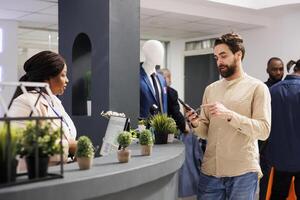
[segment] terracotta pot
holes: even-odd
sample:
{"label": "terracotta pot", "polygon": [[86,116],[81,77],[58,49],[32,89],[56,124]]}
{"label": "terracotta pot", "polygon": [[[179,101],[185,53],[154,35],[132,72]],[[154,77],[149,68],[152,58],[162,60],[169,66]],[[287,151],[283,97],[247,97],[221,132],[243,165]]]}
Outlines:
{"label": "terracotta pot", "polygon": [[77,157],[77,162],[79,166],[80,170],[85,170],[90,169],[93,163],[93,158],[81,157]]}
{"label": "terracotta pot", "polygon": [[146,156],[150,156],[152,153],[152,149],[153,145],[141,145],[141,155]]}
{"label": "terracotta pot", "polygon": [[123,163],[127,163],[129,160],[131,156],[131,150],[125,149],[121,149],[120,151],[119,149],[117,153],[119,162]]}

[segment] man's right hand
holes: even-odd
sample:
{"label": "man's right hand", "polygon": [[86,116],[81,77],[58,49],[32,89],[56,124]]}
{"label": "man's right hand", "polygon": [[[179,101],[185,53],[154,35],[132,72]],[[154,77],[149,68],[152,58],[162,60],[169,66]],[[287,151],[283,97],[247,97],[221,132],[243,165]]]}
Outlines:
{"label": "man's right hand", "polygon": [[194,128],[198,127],[199,125],[199,117],[197,113],[193,110],[188,110],[190,111],[186,111],[185,114],[185,115],[187,119],[188,123],[190,123],[190,125]]}

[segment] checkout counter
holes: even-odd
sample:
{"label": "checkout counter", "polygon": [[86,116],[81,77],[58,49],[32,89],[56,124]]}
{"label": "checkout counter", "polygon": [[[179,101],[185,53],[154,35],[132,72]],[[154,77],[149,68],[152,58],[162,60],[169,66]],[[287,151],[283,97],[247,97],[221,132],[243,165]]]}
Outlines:
{"label": "checkout counter", "polygon": [[[177,199],[178,191],[178,171],[184,162],[185,154],[184,146],[181,142],[177,141],[173,143],[165,145],[155,145],[151,156],[140,156],[140,146],[136,144],[130,146],[132,153],[129,163],[119,163],[117,159],[117,152],[107,156],[95,158],[93,162],[93,167],[89,170],[80,171],[77,163],[73,163],[64,165],[64,178],[8,187],[0,189],[0,200],[80,200],[84,199],[95,200],[130,200],[134,199],[139,200],[173,200]],[[49,167],[49,172],[57,172],[59,167]]]}

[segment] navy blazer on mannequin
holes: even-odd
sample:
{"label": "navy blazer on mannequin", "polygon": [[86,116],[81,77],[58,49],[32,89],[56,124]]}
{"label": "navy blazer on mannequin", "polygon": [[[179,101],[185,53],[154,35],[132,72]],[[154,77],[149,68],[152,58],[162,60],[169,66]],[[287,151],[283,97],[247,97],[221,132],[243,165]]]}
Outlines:
{"label": "navy blazer on mannequin", "polygon": [[[158,105],[151,83],[145,71],[141,65],[140,68],[140,117],[143,118],[147,118],[149,115],[151,106],[154,104]],[[161,90],[162,94],[161,96],[162,100],[163,113],[167,113],[167,87],[166,82],[163,76],[159,74],[157,74],[157,76],[161,86],[162,86]]]}

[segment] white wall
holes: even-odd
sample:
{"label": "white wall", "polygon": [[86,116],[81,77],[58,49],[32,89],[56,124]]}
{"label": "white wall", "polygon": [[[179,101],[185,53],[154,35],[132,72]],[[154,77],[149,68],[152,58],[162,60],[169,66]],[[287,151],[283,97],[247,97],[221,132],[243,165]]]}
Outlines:
{"label": "white wall", "polygon": [[285,63],[285,59],[283,57],[282,46],[283,46],[281,37],[282,33],[282,29],[277,20],[272,26],[253,30],[242,32],[240,33],[244,40],[246,52],[245,58],[243,64],[244,69],[246,73],[263,81],[267,81],[268,75],[266,72],[267,62],[270,57],[278,57],[282,58]]}
{"label": "white wall", "polygon": [[169,44],[168,55],[167,60],[168,58],[168,64],[167,68],[171,71],[172,77],[172,84],[171,86],[177,90],[179,98],[184,99],[184,56],[183,56],[185,45],[185,41],[183,40],[179,40],[175,41],[171,41]]}
{"label": "white wall", "polygon": [[[244,40],[246,51],[245,60],[244,58],[243,66],[246,73],[263,81],[267,80],[268,76],[266,72],[266,66],[269,58],[275,56],[282,58],[285,64],[292,59],[296,60],[300,59],[300,36],[299,38],[300,28],[298,20],[300,19],[300,12],[289,14],[274,20],[272,24],[266,27],[262,28],[239,32]],[[171,41],[170,43],[168,60],[169,66],[173,76],[173,87],[177,89],[180,97],[183,97],[184,93],[184,65],[183,61],[184,55],[184,48],[185,42],[193,40],[206,39],[206,38],[193,38],[195,39]],[[215,36],[212,36],[207,38],[212,38]]]}
{"label": "white wall", "polygon": [[299,22],[300,16],[300,12],[296,13],[290,14],[289,15],[281,19],[281,23],[282,25],[280,28],[282,29],[283,35],[282,35],[278,37],[282,40],[281,45],[282,43],[283,60],[284,58],[287,62],[292,59],[296,60],[300,59],[300,36],[299,38],[300,30]]}
{"label": "white wall", "polygon": [[[0,77],[1,81],[16,81],[17,79],[17,53],[18,55],[17,48],[17,22],[13,21],[10,21],[0,20],[0,29],[2,29],[2,50],[0,53],[0,58],[1,76],[3,77]],[[7,88],[1,88],[0,93],[1,96],[4,97],[5,101],[8,103],[14,92],[13,88],[9,88],[5,87]],[[2,117],[2,108],[0,105],[0,114]]]}
{"label": "white wall", "polygon": [[2,51],[0,54],[0,66],[2,66],[2,73],[6,75],[2,77],[2,81],[16,81],[17,79],[17,22],[13,21],[10,21],[0,20],[0,29],[2,29],[2,41],[3,39],[2,47]]}
{"label": "white wall", "polygon": [[[248,31],[242,33],[246,43],[246,49],[247,53],[246,58],[244,63],[245,69],[249,74],[262,80],[266,80],[268,76],[265,72],[267,62],[269,58],[275,56],[279,57],[283,60],[285,65],[291,59],[297,60],[300,59],[300,39],[299,35],[300,31],[299,23],[300,13],[293,13],[284,16],[276,21],[272,26],[257,30]],[[287,73],[285,68],[285,74]]]}

